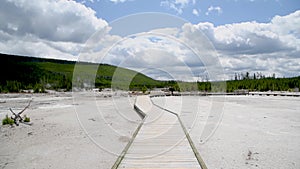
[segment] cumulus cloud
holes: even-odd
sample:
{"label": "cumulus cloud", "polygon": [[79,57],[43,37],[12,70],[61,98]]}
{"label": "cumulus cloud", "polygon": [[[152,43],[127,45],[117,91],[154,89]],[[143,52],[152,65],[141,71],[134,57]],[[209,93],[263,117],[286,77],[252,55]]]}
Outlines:
{"label": "cumulus cloud", "polygon": [[287,16],[282,16],[284,17],[277,16],[272,19],[270,23],[247,22],[231,24],[223,25],[215,27],[212,23],[200,23],[194,27],[204,32],[209,39],[213,42],[216,48],[224,53],[233,55],[234,54],[249,54],[249,55],[280,52],[284,52],[299,51],[299,33],[300,25],[295,23],[300,23],[300,10]]}
{"label": "cumulus cloud", "polygon": [[204,14],[209,15],[213,12],[217,12],[215,13],[220,14],[222,13],[222,8],[218,6],[213,7],[215,6],[211,6],[206,10],[208,11]]}
{"label": "cumulus cloud", "polygon": [[[191,23],[179,28],[172,28],[158,29],[143,33],[137,34],[123,40],[111,48],[107,55],[103,58],[102,62],[117,65],[117,66],[130,68],[135,70],[146,69],[152,69],[151,74],[147,74],[156,79],[169,79],[171,74],[171,78],[191,81],[197,79],[198,75],[203,73],[203,70],[212,69],[217,65],[216,55],[205,37],[198,30],[199,35],[196,34]],[[163,75],[161,72],[168,72]]]}
{"label": "cumulus cloud", "polygon": [[[179,28],[169,28],[153,30],[146,36],[134,36],[116,47],[108,58],[107,62],[126,67],[129,67],[138,70],[141,68],[158,68],[174,75],[173,78],[182,78],[185,74],[189,74],[186,79],[197,79],[197,76],[211,75],[210,79],[221,79],[219,78],[231,79],[236,72],[248,72],[252,73],[261,72],[266,75],[271,75],[275,72],[277,76],[298,76],[300,71],[300,58],[299,37],[300,10],[285,16],[276,16],[268,23],[246,22],[215,26],[211,23],[201,23],[194,25],[188,22]],[[161,72],[156,72],[152,70],[150,75],[154,78],[166,79],[171,77],[165,75],[164,77]],[[177,40],[166,38],[169,36],[175,37]],[[213,57],[216,53],[217,52],[219,57]],[[221,65],[217,65],[219,61]],[[162,34],[167,36],[160,36]]]}
{"label": "cumulus cloud", "polygon": [[[107,22],[95,16],[96,12],[79,3],[72,1],[48,0],[42,1],[36,0],[30,1],[6,0],[1,3],[0,10],[0,36],[0,42],[1,52],[28,55],[35,55],[52,56],[58,54],[62,57],[76,54],[85,41],[95,32],[106,27],[107,26]],[[47,52],[36,52],[39,50],[45,48]],[[37,47],[32,50],[31,51],[32,47]]]}
{"label": "cumulus cloud", "polygon": [[[259,71],[265,72],[267,74],[275,73],[280,76],[289,75],[299,75],[300,69],[299,62],[300,50],[299,46],[300,41],[299,36],[300,24],[300,11],[297,11],[286,16],[276,16],[268,23],[247,22],[215,26],[211,23],[200,23],[196,25],[193,25],[194,28],[202,31],[213,44],[218,52],[222,63],[227,74],[232,74],[233,72],[252,71],[254,72]],[[286,64],[290,62],[293,65]]]}
{"label": "cumulus cloud", "polygon": [[[191,70],[195,63],[199,63],[199,61],[195,62],[197,58],[193,52],[182,42],[175,38],[171,38],[168,36],[176,31],[178,35],[180,29],[174,29],[168,32],[163,29],[157,29],[150,32],[141,33],[124,39],[118,43],[113,46],[107,53],[104,57],[101,62],[107,63],[122,67],[125,67],[136,70],[147,69],[151,69],[151,74],[147,74],[156,79],[164,79],[164,80],[172,78],[177,79],[183,79],[180,77],[185,77],[185,80],[193,81],[193,70]],[[170,30],[170,27],[165,29]]]}
{"label": "cumulus cloud", "polygon": [[[157,34],[149,33],[142,33],[130,38],[124,40],[114,46],[110,53],[111,55],[106,58],[105,62],[112,63],[111,59],[115,60],[114,64],[117,65],[123,64],[127,67],[146,67],[150,68],[152,67],[169,66],[173,66],[178,65],[180,61],[180,57],[184,54],[184,50],[181,49],[182,45],[180,43],[166,37]],[[153,41],[153,39],[158,39],[160,40]],[[172,60],[172,62],[169,61]]]}

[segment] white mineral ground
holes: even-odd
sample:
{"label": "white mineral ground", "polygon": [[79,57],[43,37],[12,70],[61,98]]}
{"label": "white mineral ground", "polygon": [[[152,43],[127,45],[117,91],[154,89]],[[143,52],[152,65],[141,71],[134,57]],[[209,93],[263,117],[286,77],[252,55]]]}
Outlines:
{"label": "white mineral ground", "polygon": [[[184,124],[189,131],[194,143],[205,162],[208,168],[217,168],[222,169],[233,168],[238,169],[242,168],[285,169],[296,169],[300,167],[300,97],[264,96],[237,96],[199,97],[187,96],[185,97],[177,97],[155,98],[154,102],[167,109],[177,112],[181,112],[180,116]],[[200,143],[203,127],[208,120],[207,118],[222,117],[217,129],[209,139],[205,143]],[[212,120],[214,124],[218,124],[218,118]]]}
{"label": "white mineral ground", "polygon": [[[31,118],[32,126],[21,124],[17,127],[0,126],[0,168],[22,168],[26,169],[37,168],[97,168],[103,169],[110,168],[126,145],[134,131],[142,120],[133,109],[134,97],[129,97],[126,93],[99,93],[87,92],[74,94],[70,93],[54,93],[48,94],[0,94],[0,119],[4,118],[6,114],[11,115],[9,108],[17,112],[22,110],[33,97],[30,107],[23,113]],[[179,113],[184,125],[188,129],[196,147],[209,168],[269,168],[296,169],[300,167],[300,97],[264,96],[250,96],[204,97],[186,96],[184,97],[167,97],[153,98],[154,102],[169,110]],[[209,136],[210,130],[203,132],[203,128],[208,120],[212,126],[219,125],[215,132],[207,139],[199,136]],[[222,120],[218,122],[220,116]]]}

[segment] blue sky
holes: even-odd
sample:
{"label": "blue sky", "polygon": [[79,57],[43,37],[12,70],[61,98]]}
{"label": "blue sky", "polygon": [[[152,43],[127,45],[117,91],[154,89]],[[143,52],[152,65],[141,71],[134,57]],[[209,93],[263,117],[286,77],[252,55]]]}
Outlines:
{"label": "blue sky", "polygon": [[[92,0],[94,1],[87,0],[83,1],[81,0],[77,0],[77,2],[81,2],[95,10],[97,16],[104,19],[109,22],[124,16],[137,13],[146,12],[161,12],[179,16],[194,24],[201,22],[211,22],[217,26],[220,25],[250,21],[263,22],[268,22],[276,15],[286,15],[300,9],[300,1],[296,0],[193,0],[178,0],[177,5],[175,0],[128,0],[123,2],[116,0]],[[177,9],[170,7],[172,3],[174,4]],[[192,12],[197,10],[197,14]],[[212,11],[208,12],[209,7]]]}
{"label": "blue sky", "polygon": [[232,79],[235,73],[243,73],[247,72],[251,74],[259,72],[270,77],[274,72],[277,77],[283,77],[300,76],[300,0],[294,0],[147,0],[23,0],[2,0],[0,7],[0,52],[11,54],[49,58],[72,60],[81,60],[91,62],[103,62],[140,71],[156,79],[162,79],[197,80],[205,79],[208,75],[211,80]]}

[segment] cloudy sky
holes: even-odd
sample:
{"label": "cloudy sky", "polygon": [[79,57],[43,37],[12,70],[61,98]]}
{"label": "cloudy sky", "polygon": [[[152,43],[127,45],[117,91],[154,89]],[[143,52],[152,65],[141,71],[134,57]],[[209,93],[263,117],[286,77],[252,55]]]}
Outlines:
{"label": "cloudy sky", "polygon": [[3,53],[51,58],[109,63],[117,66],[126,67],[140,71],[156,79],[169,79],[194,80],[203,79],[209,76],[211,80],[222,79],[232,79],[235,73],[248,72],[252,73],[261,72],[266,75],[271,75],[275,73],[277,77],[300,76],[300,1],[296,0],[150,0],[19,0],[1,0],[0,5],[0,52]]}

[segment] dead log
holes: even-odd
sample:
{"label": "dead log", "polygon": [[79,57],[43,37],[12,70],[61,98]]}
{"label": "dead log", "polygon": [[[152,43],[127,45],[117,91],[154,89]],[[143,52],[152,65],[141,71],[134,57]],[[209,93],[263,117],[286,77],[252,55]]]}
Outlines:
{"label": "dead log", "polygon": [[28,104],[23,110],[18,113],[15,113],[11,108],[9,109],[13,115],[12,117],[11,115],[11,119],[13,119],[15,124],[18,126],[19,126],[19,123],[23,123],[24,121],[24,120],[21,116],[21,115],[30,105],[32,101],[32,99],[31,99]]}

